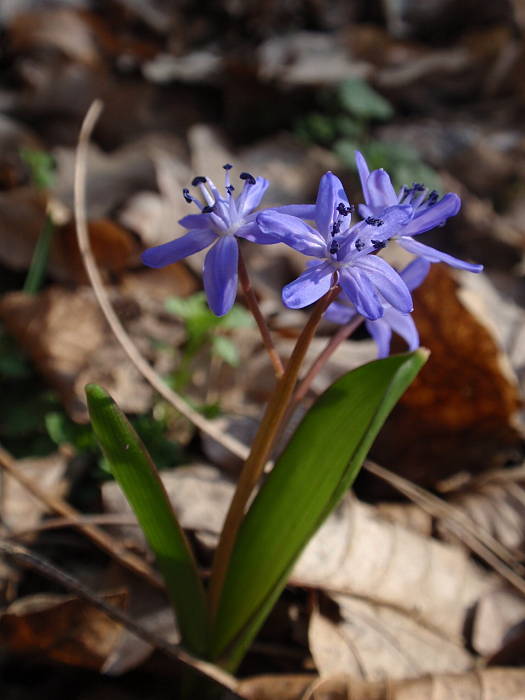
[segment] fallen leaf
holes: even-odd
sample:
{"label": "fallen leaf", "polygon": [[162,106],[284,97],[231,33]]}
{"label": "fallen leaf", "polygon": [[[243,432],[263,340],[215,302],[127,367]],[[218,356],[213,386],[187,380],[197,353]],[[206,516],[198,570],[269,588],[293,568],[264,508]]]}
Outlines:
{"label": "fallen leaf", "polygon": [[490,656],[506,645],[519,633],[525,631],[525,600],[513,590],[501,589],[496,589],[485,594],[478,602],[473,624],[472,637],[472,646],[480,654],[484,656]]}
{"label": "fallen leaf", "polygon": [[312,674],[302,674],[290,675],[283,674],[279,675],[263,675],[246,678],[240,681],[237,690],[238,693],[247,700],[299,700],[304,697],[304,693],[312,685]]}
{"label": "fallen leaf", "polygon": [[[38,296],[30,296],[18,291],[5,295],[0,302],[0,316],[9,332],[33,361],[36,367],[59,394],[71,415],[78,420],[86,420],[84,386],[89,381],[98,381],[108,388],[125,411],[140,413],[146,411],[150,406],[152,391],[128,361],[123,351],[114,339],[96,303],[91,289],[80,287],[76,290],[68,290],[59,286],[50,286]],[[145,343],[141,337],[138,342]]]}
{"label": "fallen leaf", "polygon": [[[85,668],[100,669],[116,643],[121,632],[121,626],[96,608],[81,599],[53,594],[39,594],[21,598],[10,605],[0,616],[0,639],[4,648],[12,652],[30,655],[39,655],[55,661]],[[122,607],[126,599],[126,593],[103,593],[101,597],[109,603]]]}
{"label": "fallen leaf", "polygon": [[[417,620],[455,642],[462,640],[465,621],[471,608],[492,585],[486,574],[472,562],[461,548],[419,535],[382,519],[373,509],[348,496],[327,520],[304,550],[291,575],[292,585],[320,588],[330,594],[345,594],[369,599],[407,612]],[[209,547],[214,546],[233,493],[234,484],[213,467],[204,464],[163,471],[161,475],[182,526],[191,530]],[[123,495],[114,481],[103,484],[102,493],[105,510],[114,513],[131,513]],[[144,540],[134,527],[118,531],[144,547]]]}
{"label": "fallen leaf", "polygon": [[[521,440],[520,433],[516,426],[520,399],[516,378],[492,328],[479,313],[474,314],[463,302],[460,289],[453,274],[445,266],[433,265],[427,281],[414,293],[414,319],[419,331],[422,345],[431,348],[431,357],[427,365],[404,395],[384,427],[371,452],[372,458],[385,465],[395,464],[396,471],[420,485],[431,486],[441,479],[462,470],[470,470],[476,473],[506,458],[517,450]],[[388,487],[374,481],[374,496],[385,496]]]}
{"label": "fallen leaf", "polygon": [[[2,485],[0,508],[2,516],[2,525],[9,531],[29,531],[39,523],[43,515],[49,510],[46,504],[30,494],[28,490],[13,477],[5,473],[1,473]],[[67,458],[59,452],[42,458],[28,458],[16,460],[16,467],[25,477],[30,479],[40,490],[44,491],[51,498],[61,498],[65,493],[67,486],[65,475],[67,464]]]}
{"label": "fallen leaf", "polygon": [[404,612],[366,600],[332,594],[331,598],[339,605],[339,619],[334,622],[316,610],[310,618],[309,639],[310,650],[321,678],[340,673],[347,673],[365,680],[398,679],[417,677],[425,673],[461,672],[470,669],[473,664],[473,657],[458,643],[454,643],[417,622]]}
{"label": "fallen leaf", "polygon": [[11,49],[16,52],[32,51],[45,48],[58,50],[71,60],[95,66],[99,63],[99,52],[85,14],[66,7],[42,8],[42,9],[16,15],[8,26],[9,42]]}
{"label": "fallen leaf", "polygon": [[462,674],[430,675],[411,680],[386,680],[378,682],[366,683],[350,676],[339,676],[321,681],[313,685],[309,691],[293,700],[523,700],[525,684],[525,670],[510,668],[493,668],[478,670]]}

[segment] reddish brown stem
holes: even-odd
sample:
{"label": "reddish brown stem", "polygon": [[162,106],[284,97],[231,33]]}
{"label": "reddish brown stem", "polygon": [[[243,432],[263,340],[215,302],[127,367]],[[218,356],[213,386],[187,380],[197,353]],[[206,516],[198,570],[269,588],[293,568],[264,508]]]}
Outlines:
{"label": "reddish brown stem", "polygon": [[244,465],[222,529],[221,536],[215,554],[209,588],[209,603],[212,618],[216,614],[230,559],[238,531],[243,519],[246,505],[262,473],[288,410],[300,368],[324,311],[340,292],[340,286],[335,286],[317,302],[307,323],[297,341],[284,373],[278,382],[271,396],[252,446],[250,454]]}
{"label": "reddish brown stem", "polygon": [[279,379],[284,375],[284,368],[279,355],[275,347],[269,330],[263,315],[260,309],[255,293],[253,289],[241,251],[239,249],[239,256],[238,267],[239,279],[248,307],[254,318],[260,331],[263,343],[267,351],[273,366],[276,378]]}
{"label": "reddish brown stem", "polygon": [[298,404],[307,394],[314,379],[340,344],[352,334],[361,324],[365,319],[358,315],[349,323],[340,327],[338,331],[332,337],[313,363],[305,376],[300,383],[291,403],[291,407]]}

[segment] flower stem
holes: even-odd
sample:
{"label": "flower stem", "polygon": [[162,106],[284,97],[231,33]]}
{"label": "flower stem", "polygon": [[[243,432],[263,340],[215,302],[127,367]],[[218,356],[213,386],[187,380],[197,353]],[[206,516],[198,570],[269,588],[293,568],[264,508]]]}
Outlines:
{"label": "flower stem", "polygon": [[317,302],[307,323],[297,341],[283,375],[279,380],[270,398],[248,457],[242,471],[223,526],[219,543],[215,553],[209,588],[209,600],[211,619],[215,617],[237,533],[243,519],[246,505],[263,471],[286,414],[303,360],[314,335],[323,313],[340,292],[340,288],[337,284]]}
{"label": "flower stem", "polygon": [[305,397],[314,379],[340,344],[352,334],[361,324],[364,320],[363,316],[358,315],[349,323],[340,327],[338,331],[333,335],[325,347],[318,356],[301,382],[292,400],[291,404],[296,405]]}
{"label": "flower stem", "polygon": [[255,320],[260,331],[263,343],[267,351],[273,366],[276,378],[279,379],[284,375],[284,368],[279,355],[275,347],[269,330],[256,298],[241,251],[239,250],[238,270],[241,287],[245,296],[246,302]]}

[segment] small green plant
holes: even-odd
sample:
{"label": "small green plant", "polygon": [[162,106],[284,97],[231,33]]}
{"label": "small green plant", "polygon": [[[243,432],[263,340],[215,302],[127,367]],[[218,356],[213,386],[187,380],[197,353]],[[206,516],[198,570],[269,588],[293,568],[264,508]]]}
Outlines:
{"label": "small green plant", "polygon": [[235,329],[253,326],[252,316],[240,305],[235,304],[225,316],[218,317],[212,313],[206,301],[206,295],[202,292],[198,292],[186,298],[173,297],[166,300],[165,306],[167,311],[172,313],[183,321],[187,337],[181,360],[172,377],[173,387],[180,392],[184,392],[191,377],[191,365],[195,358],[204,349],[209,348],[212,355],[233,367],[237,367],[240,360],[239,353],[236,345],[228,336],[228,332]]}
{"label": "small green plant", "polygon": [[[23,289],[27,294],[36,294],[41,287],[46,273],[51,244],[55,228],[50,214],[46,212],[46,217],[37,241]],[[55,178],[55,163],[53,157],[45,151],[23,148],[20,153],[22,159],[30,169],[31,179],[36,188],[44,192],[52,188]]]}

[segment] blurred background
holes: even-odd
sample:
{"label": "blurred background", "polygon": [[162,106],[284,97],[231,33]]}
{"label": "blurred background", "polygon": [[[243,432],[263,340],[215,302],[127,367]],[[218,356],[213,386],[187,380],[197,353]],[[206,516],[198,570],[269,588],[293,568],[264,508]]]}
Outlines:
{"label": "blurred background", "polygon": [[[225,162],[271,180],[264,206],[314,201],[320,176],[329,169],[340,175],[352,202],[362,201],[354,164],[355,149],[363,151],[371,168],[386,168],[397,186],[419,182],[440,192],[455,191],[462,197],[462,212],[444,227],[425,235],[425,242],[486,267],[482,276],[455,273],[438,264],[415,297],[415,321],[433,358],[391,417],[371,456],[384,467],[467,511],[509,548],[511,568],[523,562],[525,484],[523,479],[522,382],[525,376],[525,132],[525,3],[521,0],[482,1],[466,0],[171,0],[1,0],[0,19],[0,444],[39,487],[87,512],[111,512],[111,480],[88,427],[83,388],[87,382],[101,382],[131,416],[162,470],[202,460],[231,475],[239,469],[238,461],[195,429],[154,393],[126,359],[99,312],[77,248],[73,220],[74,155],[81,123],[94,98],[105,105],[89,147],[87,187],[89,229],[94,252],[116,311],[138,348],[171,385],[207,416],[245,441],[250,438],[271,384],[271,369],[241,299],[226,322],[212,318],[201,295],[201,254],[163,270],[143,269],[139,252],[180,235],[177,220],[190,211],[181,193],[195,175],[208,175],[220,183]],[[306,316],[281,307],[280,289],[303,269],[301,256],[283,246],[245,246],[258,296],[285,357]],[[394,522],[407,524],[427,538],[433,533],[458,544],[437,516],[409,503],[398,482],[365,469],[356,486],[357,495]],[[31,501],[7,476],[3,480],[0,524],[5,534],[40,527],[49,505]],[[40,535],[36,546],[93,580],[106,570],[106,560],[90,549],[91,564],[79,565],[84,539],[67,530]],[[293,638],[291,657],[251,662],[250,672],[305,669],[305,599],[290,599],[303,627],[274,633],[283,647]],[[345,342],[313,386],[318,393],[345,370],[375,357],[374,345],[361,329],[354,340]],[[465,643],[473,657],[486,659],[506,647],[508,630],[523,624],[523,602],[512,599],[513,613],[494,612],[496,620],[511,620],[496,639]],[[41,579],[22,577],[6,567],[0,588],[6,605],[42,590]],[[35,651],[28,641],[25,648],[0,615],[0,630],[7,650]],[[101,668],[107,657],[90,650],[89,661],[73,664]],[[325,323],[312,358],[335,329]],[[393,677],[388,666],[364,678]],[[19,669],[8,665],[15,687]],[[504,659],[522,663],[515,650]]]}

